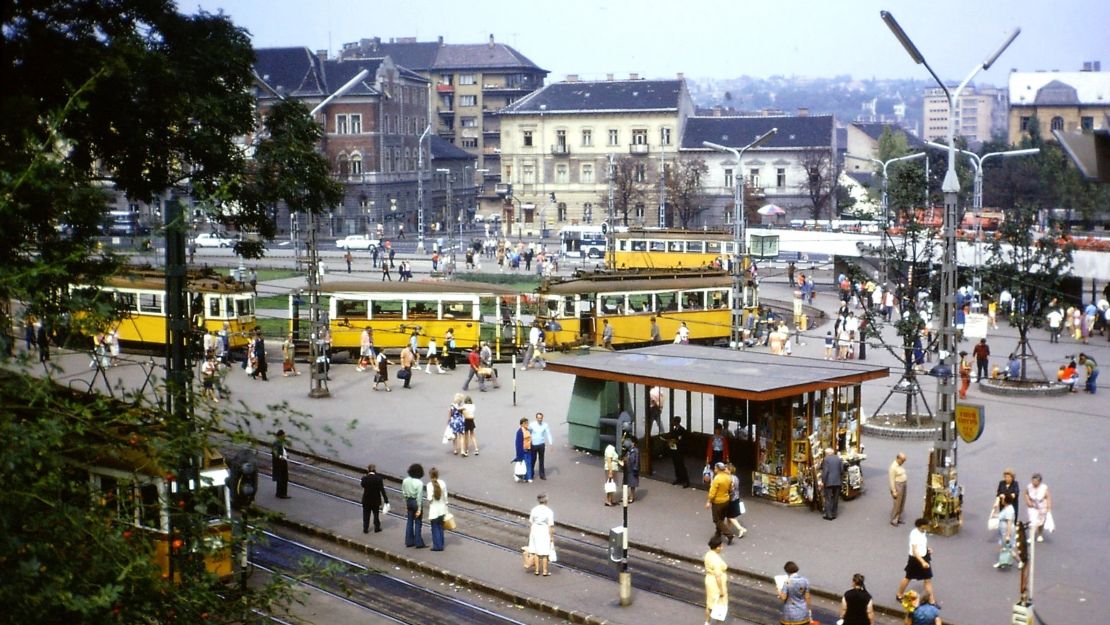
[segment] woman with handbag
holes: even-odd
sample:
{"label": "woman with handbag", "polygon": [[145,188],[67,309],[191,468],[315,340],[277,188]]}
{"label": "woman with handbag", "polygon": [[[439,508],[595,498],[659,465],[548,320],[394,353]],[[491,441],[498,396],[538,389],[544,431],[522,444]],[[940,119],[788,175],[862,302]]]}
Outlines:
{"label": "woman with handbag", "polygon": [[372,388],[375,391],[379,391],[378,384],[383,384],[387,392],[391,391],[388,381],[388,366],[389,362],[384,351],[378,351],[376,358],[376,371]]}
{"label": "woman with handbag", "polygon": [[554,557],[554,548],[553,543],[555,518],[552,509],[547,505],[548,499],[545,494],[539,494],[537,498],[538,503],[531,511],[529,515],[530,530],[528,552],[534,555],[534,575],[549,576],[548,564]]}
{"label": "woman with handbag", "polygon": [[1035,472],[1026,488],[1025,499],[1028,523],[1032,531],[1030,539],[1035,535],[1037,542],[1043,542],[1043,535],[1046,524],[1050,524],[1049,532],[1054,531],[1054,523],[1050,523],[1052,502],[1048,487],[1043,483],[1041,474]]}
{"label": "woman with handbag", "polygon": [[445,518],[448,513],[447,502],[447,490],[445,484],[439,477],[438,468],[432,467],[429,473],[429,480],[425,486],[428,503],[428,516],[431,529],[432,545],[431,551],[444,551],[444,526]]}
{"label": "woman with handbag", "polygon": [[[517,431],[515,439],[514,476],[516,482],[524,481],[529,483],[533,482],[531,468],[531,435],[527,418],[521,418],[519,422],[520,426]],[[524,472],[519,471],[520,464],[517,463],[523,463]]]}
{"label": "woman with handbag", "polygon": [[604,468],[606,475],[606,481],[604,486],[605,498],[604,506],[610,506],[614,505],[614,496],[617,491],[617,486],[615,480],[616,472],[623,464],[614,444],[609,444],[604,451]]}
{"label": "woman with handbag", "polygon": [[704,556],[705,577],[704,581],[706,593],[705,623],[709,624],[714,621],[724,622],[724,618],[727,614],[728,596],[727,589],[727,565],[720,554],[723,547],[723,538],[719,535],[714,535],[708,542],[709,551]]}
{"label": "woman with handbag", "polygon": [[466,437],[465,430],[466,420],[464,414],[464,408],[467,397],[462,393],[456,393],[453,401],[449,408],[447,426],[453,436],[453,454],[466,456]]}

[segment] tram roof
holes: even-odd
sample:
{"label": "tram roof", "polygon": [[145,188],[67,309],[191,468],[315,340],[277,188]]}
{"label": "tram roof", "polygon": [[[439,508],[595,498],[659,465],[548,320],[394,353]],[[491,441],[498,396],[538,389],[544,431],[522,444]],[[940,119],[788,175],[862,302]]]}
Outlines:
{"label": "tram roof", "polygon": [[590,276],[551,283],[538,291],[545,295],[562,295],[592,293],[679,290],[710,288],[723,288],[731,286],[732,278],[724,272],[715,272],[694,273],[688,276],[674,273],[655,275],[630,272],[618,272],[601,276]]}
{"label": "tram roof", "polygon": [[740,399],[763,401],[799,395],[804,393],[857,384],[889,375],[889,367],[868,365],[855,361],[830,361],[808,358],[779,356],[764,352],[740,351],[696,345],[664,344],[613,352],[591,352],[590,356],[561,358],[548,361],[546,368],[551,371],[572,374],[588,378],[678,389]]}
{"label": "tram roof", "polygon": [[712,231],[673,229],[662,229],[630,228],[625,232],[615,232],[614,237],[620,239],[653,239],[676,240],[699,240],[722,241],[732,241],[734,237],[733,233],[718,230]]}
{"label": "tram roof", "polygon": [[[163,273],[145,272],[130,274],[118,274],[105,279],[105,286],[120,288],[165,291],[165,277]],[[228,293],[248,293],[252,292],[249,286],[238,283],[229,278],[225,278],[215,275],[198,275],[187,275],[187,288],[192,291],[198,291]]]}
{"label": "tram roof", "polygon": [[510,296],[523,294],[520,290],[500,285],[476,282],[439,280],[411,281],[396,281],[325,281],[320,290],[325,293],[355,293],[378,294],[449,294],[454,293],[500,295]]}

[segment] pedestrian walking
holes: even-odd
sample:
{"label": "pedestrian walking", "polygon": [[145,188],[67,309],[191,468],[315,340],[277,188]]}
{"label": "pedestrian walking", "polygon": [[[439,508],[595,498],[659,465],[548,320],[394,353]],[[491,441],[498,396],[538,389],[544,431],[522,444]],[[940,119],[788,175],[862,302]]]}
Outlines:
{"label": "pedestrian walking", "polygon": [[840,615],[841,619],[840,625],[874,625],[874,615],[873,600],[866,588],[864,574],[854,573],[852,580],[852,587],[842,595]]}
{"label": "pedestrian walking", "polygon": [[932,549],[928,547],[928,537],[927,530],[930,522],[924,518],[918,518],[915,522],[915,528],[910,531],[907,563],[904,569],[905,575],[898,588],[896,599],[901,602],[905,591],[911,580],[921,580],[926,594],[932,594],[932,579],[934,574],[931,562]]}
{"label": "pedestrian walking", "polygon": [[1050,335],[1050,343],[1059,343],[1059,337],[1060,335],[1064,317],[1064,313],[1061,309],[1054,307],[1047,313],[1046,317],[1048,324]]}
{"label": "pedestrian walking", "polygon": [[780,625],[810,625],[812,618],[810,587],[808,580],[799,574],[799,566],[792,561],[787,561],[784,566],[786,576],[778,592],[778,598],[783,602],[780,618]]}
{"label": "pedestrian walking", "polygon": [[401,350],[400,361],[401,368],[397,374],[398,379],[403,380],[403,388],[407,389],[411,388],[410,384],[412,376],[413,369],[416,362],[416,358],[413,352],[411,345],[407,345]]}
{"label": "pedestrian walking", "polygon": [[378,391],[379,384],[384,385],[386,391],[390,393],[391,389],[388,380],[388,368],[389,362],[383,350],[377,353],[375,365],[376,372],[374,378],[372,390]]}
{"label": "pedestrian walking", "polygon": [[472,399],[468,396],[464,396],[464,402],[462,406],[462,410],[464,419],[464,442],[461,454],[465,458],[468,454],[468,452],[472,447],[474,455],[479,455],[479,450],[476,435],[476,410]]}
{"label": "pedestrian walking", "polygon": [[428,502],[428,512],[429,524],[431,529],[432,545],[431,551],[444,551],[444,528],[445,518],[448,513],[447,498],[447,489],[445,483],[439,477],[438,468],[432,467],[429,473],[429,480],[426,486],[426,495]]}
{"label": "pedestrian walking", "polygon": [[818,482],[819,486],[823,487],[823,497],[824,509],[823,518],[827,520],[834,520],[838,514],[838,504],[842,481],[842,476],[844,469],[844,463],[841,457],[835,453],[831,447],[827,447],[824,452],[825,456],[821,463],[820,474]]}
{"label": "pedestrian walking", "polygon": [[254,357],[254,370],[250,376],[256,379],[260,377],[262,381],[268,381],[267,375],[268,367],[266,355],[265,342],[261,329],[255,329],[255,338],[252,344],[252,349]]}
{"label": "pedestrian walking", "polygon": [[1015,548],[1014,540],[1016,527],[1015,523],[1016,519],[1013,507],[1005,502],[1004,495],[997,495],[992,510],[992,515],[997,515],[999,538],[999,552],[996,561],[993,565],[994,568],[1002,568],[1012,566]]}
{"label": "pedestrian walking", "polygon": [[714,425],[713,436],[708,439],[706,447],[706,465],[712,469],[717,463],[727,463],[729,460],[729,445],[727,437],[724,434],[721,424],[718,423]]}
{"label": "pedestrian walking", "polygon": [[990,349],[985,338],[981,338],[979,342],[973,349],[973,354],[976,364],[976,381],[981,381],[985,379],[989,376],[989,363]]}
{"label": "pedestrian walking", "polygon": [[46,320],[44,319],[37,322],[36,342],[39,352],[39,356],[40,362],[45,363],[50,361],[50,332]]}
{"label": "pedestrian walking", "polygon": [[790,262],[787,268],[788,282],[791,287],[795,286],[795,280],[796,266],[794,262]]}
{"label": "pedestrian walking", "polygon": [[1047,527],[1048,531],[1053,532],[1054,524],[1051,519],[1051,512],[1052,504],[1051,497],[1048,487],[1044,484],[1040,473],[1034,473],[1025,491],[1025,500],[1027,517],[1030,530],[1030,541],[1035,536],[1037,542],[1044,542],[1044,531]]}
{"label": "pedestrian walking", "polygon": [[628,487],[628,504],[635,502],[635,491],[639,483],[640,459],[640,451],[637,444],[636,436],[628,435],[624,441],[625,451],[623,465],[623,484]]}
{"label": "pedestrian walking", "polygon": [[201,367],[202,396],[217,403],[219,400],[215,390],[218,365],[214,354],[209,354]]}
{"label": "pedestrian walking", "polygon": [[959,374],[960,381],[959,396],[960,399],[966,399],[971,380],[971,373],[972,367],[967,357],[968,353],[965,351],[960,351]]}
{"label": "pedestrian walking", "polygon": [[118,364],[120,353],[120,343],[118,333],[118,329],[114,328],[108,331],[105,338],[108,348],[108,353],[111,366],[114,366]]}
{"label": "pedestrian walking", "polygon": [[479,353],[479,348],[476,346],[466,354],[469,368],[467,377],[462,387],[462,391],[467,391],[470,383],[473,378],[477,377],[480,391],[485,391],[485,382],[483,376],[478,373],[481,366],[481,361]]}
{"label": "pedestrian walking", "polygon": [[659,326],[655,317],[650,317],[650,341],[653,343],[658,343],[662,341],[661,330]]}
{"label": "pedestrian walking", "polygon": [[1010,506],[1012,509],[1014,518],[1017,518],[1018,501],[1021,491],[1020,486],[1017,484],[1014,469],[1008,468],[1004,470],[1003,478],[999,483],[996,489],[996,497],[1000,497],[1003,505]]}
{"label": "pedestrian walking", "polygon": [[537,496],[537,505],[532,508],[529,515],[530,530],[529,535],[528,552],[532,554],[535,568],[534,575],[549,576],[549,562],[553,559],[555,552],[554,542],[555,522],[555,516],[553,511],[548,505],[548,498],[546,494],[541,494]]}
{"label": "pedestrian walking", "polygon": [[686,435],[686,430],[682,425],[682,421],[681,417],[676,416],[671,418],[671,428],[667,438],[667,442],[668,450],[672,460],[674,475],[673,485],[681,484],[685,488],[690,487],[688,474],[684,458],[684,448],[683,441]]}
{"label": "pedestrian walking", "polygon": [[466,442],[465,418],[463,412],[467,396],[462,393],[456,393],[452,403],[449,408],[447,425],[454,437],[453,442],[453,455],[459,455],[461,451],[462,456],[466,457],[467,453]]}
{"label": "pedestrian walking", "polygon": [[367,472],[361,479],[361,485],[363,490],[361,502],[362,506],[362,532],[368,534],[371,516],[373,520],[374,533],[381,532],[380,516],[383,512],[383,504],[389,504],[382,477],[376,473],[376,464],[368,464]]}
{"label": "pedestrian walking", "polygon": [[348,275],[352,273],[352,266],[353,256],[349,250],[344,254],[344,259],[346,263],[347,271]]}
{"label": "pedestrian walking", "polygon": [[291,497],[288,494],[288,479],[289,481],[287,450],[286,447],[286,434],[283,429],[279,429],[273,442],[271,447],[272,457],[272,467],[271,472],[272,478],[276,483],[276,497],[282,499],[287,499]]}
{"label": "pedestrian walking", "polygon": [[424,475],[424,470],[421,464],[415,463],[408,468],[407,476],[402,482],[402,495],[405,501],[406,511],[405,546],[409,548],[426,548],[422,536],[422,514],[424,490],[422,479]]}
{"label": "pedestrian walking", "polygon": [[291,332],[282,344],[283,372],[283,377],[287,377],[291,374],[295,376],[301,375],[295,366],[295,349],[294,336]]}
{"label": "pedestrian walking", "polygon": [[609,444],[605,449],[603,455],[603,465],[606,477],[604,487],[605,499],[604,506],[610,506],[614,505],[614,497],[617,491],[617,487],[615,479],[617,470],[621,465],[620,456],[617,451],[615,445]]}
{"label": "pedestrian walking", "polygon": [[387,263],[384,258],[381,267],[381,272],[382,274],[381,281],[392,281],[392,277],[390,272],[391,262]]}
{"label": "pedestrian walking", "polygon": [[[552,435],[550,427],[544,420],[544,414],[538,411],[529,426],[531,435],[532,455],[531,462],[533,475],[538,475],[540,480],[546,480],[545,457],[546,448],[548,444],[552,443]],[[538,464],[538,474],[536,470]]]}
{"label": "pedestrian walking", "polygon": [[515,456],[512,462],[517,463],[523,462],[525,472],[522,476],[518,470],[514,475],[515,481],[519,482],[524,481],[530,483],[533,481],[532,463],[532,452],[531,448],[532,444],[531,433],[529,427],[529,422],[527,418],[521,418],[519,422],[519,427],[515,436]]}
{"label": "pedestrian walking", "polygon": [[408,342],[408,346],[414,359],[413,364],[419,370],[419,330],[414,329],[410,335]]}
{"label": "pedestrian walking", "polygon": [[729,522],[735,529],[737,538],[743,538],[747,531],[741,523],[740,518],[743,512],[744,507],[741,497],[741,486],[740,479],[735,466],[731,462],[727,466],[730,477],[729,506],[726,516]]}
{"label": "pedestrian walking", "polygon": [[703,559],[705,574],[704,582],[706,594],[705,621],[707,625],[713,621],[724,622],[727,615],[728,596],[727,587],[728,580],[726,563],[721,555],[723,547],[723,541],[720,536],[715,535],[708,540],[709,549]]}
{"label": "pedestrian walking", "polygon": [[438,373],[442,374],[446,373],[441,365],[439,355],[439,351],[437,343],[434,337],[429,336],[426,351],[426,362],[425,373],[431,374],[432,373],[431,369],[433,365],[436,367]]}
{"label": "pedestrian walking", "polygon": [[724,536],[731,545],[734,536],[726,517],[729,504],[729,492],[731,488],[731,477],[727,470],[727,465],[721,461],[714,465],[714,473],[707,496],[705,508],[711,510],[716,537]]}
{"label": "pedestrian walking", "polygon": [[906,498],[907,476],[903,465],[906,459],[906,455],[900,451],[888,469],[888,484],[893,501],[889,524],[895,526],[903,524],[902,517]]}
{"label": "pedestrian walking", "polygon": [[373,336],[373,332],[371,327],[367,326],[362,329],[360,336],[360,357],[355,371],[361,372],[370,367],[375,359]]}
{"label": "pedestrian walking", "polygon": [[613,349],[612,343],[613,339],[613,329],[608,319],[603,319],[602,344],[603,348],[610,350]]}
{"label": "pedestrian walking", "polygon": [[257,272],[253,269],[251,269],[249,279],[249,283],[254,294],[257,296],[257,289],[258,277]]}

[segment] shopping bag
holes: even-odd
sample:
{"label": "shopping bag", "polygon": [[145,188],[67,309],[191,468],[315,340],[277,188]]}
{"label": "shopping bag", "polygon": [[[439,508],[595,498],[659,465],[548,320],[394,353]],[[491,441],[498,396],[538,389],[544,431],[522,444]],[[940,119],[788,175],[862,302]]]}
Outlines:
{"label": "shopping bag", "polygon": [[1054,518],[1051,511],[1048,511],[1043,525],[1044,529],[1050,533],[1053,533],[1055,529],[1055,525]]}
{"label": "shopping bag", "polygon": [[549,560],[552,564],[553,563],[557,562],[557,553],[554,547],[553,546],[550,550],[549,555]]}
{"label": "shopping bag", "polygon": [[725,621],[727,618],[727,613],[728,605],[726,601],[718,601],[717,605],[714,605],[710,612],[710,619],[717,621]]}
{"label": "shopping bag", "polygon": [[388,515],[390,511],[391,508],[389,502],[384,502],[382,505],[380,514],[383,515]]}
{"label": "shopping bag", "polygon": [[744,502],[739,500],[738,504],[739,514],[742,515],[746,514],[746,507]]}
{"label": "shopping bag", "polygon": [[712,481],[713,473],[711,468],[709,464],[706,464],[703,470],[702,475],[703,482],[707,484]]}
{"label": "shopping bag", "polygon": [[610,479],[605,482],[604,487],[604,492],[607,494],[616,493],[617,489],[617,486],[614,480]]}
{"label": "shopping bag", "polygon": [[998,531],[1000,523],[999,516],[1000,512],[998,506],[992,506],[991,512],[987,522],[988,531],[994,532]]}
{"label": "shopping bag", "polygon": [[456,520],[452,513],[449,512],[445,514],[443,521],[443,525],[444,529],[449,530],[455,530],[457,526]]}
{"label": "shopping bag", "polygon": [[407,380],[411,377],[411,370],[403,368],[397,372],[397,378],[402,381]]}
{"label": "shopping bag", "polygon": [[448,424],[445,429],[443,436],[442,443],[444,444],[448,444],[455,439],[455,433]]}
{"label": "shopping bag", "polygon": [[514,461],[513,465],[514,476],[519,477],[524,477],[527,473],[527,469],[526,465],[524,461]]}
{"label": "shopping bag", "polygon": [[529,551],[527,546],[522,547],[523,563],[523,568],[527,569],[532,567],[535,563],[535,555],[530,551]]}

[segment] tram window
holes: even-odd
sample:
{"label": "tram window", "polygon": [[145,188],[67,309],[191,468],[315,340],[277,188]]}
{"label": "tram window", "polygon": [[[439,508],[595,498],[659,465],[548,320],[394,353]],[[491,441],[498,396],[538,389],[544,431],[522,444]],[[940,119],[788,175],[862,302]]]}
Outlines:
{"label": "tram window", "polygon": [[134,293],[122,292],[116,292],[117,309],[121,311],[136,311],[136,299]]}
{"label": "tram window", "polygon": [[247,297],[234,300],[235,304],[236,314],[239,316],[250,316],[254,314],[254,301],[248,297]]}
{"label": "tram window", "polygon": [[705,308],[704,303],[704,292],[698,291],[685,291],[681,293],[681,300],[683,303],[683,310],[701,310]]}
{"label": "tram window", "polygon": [[590,299],[583,298],[583,299],[578,300],[576,304],[579,317],[584,316],[592,316],[595,302],[592,298]]}
{"label": "tram window", "polygon": [[402,316],[403,302],[399,300],[380,300],[372,302],[372,313],[371,318],[386,318],[395,317],[399,318]]}
{"label": "tram window", "polygon": [[651,312],[651,294],[628,294],[628,304],[631,313]]}
{"label": "tram window", "polygon": [[[432,319],[437,318],[438,312],[436,309],[436,303],[423,301],[408,301],[408,318],[415,318]],[[445,314],[447,306],[445,302]]]}
{"label": "tram window", "polygon": [[603,295],[601,298],[601,314],[608,315],[617,315],[623,313],[624,295]]}
{"label": "tram window", "polygon": [[220,306],[220,298],[216,297],[211,297],[208,302],[208,311],[207,316],[211,318],[217,318],[221,317]]}
{"label": "tram window", "polygon": [[722,244],[722,246],[725,253],[730,255],[734,253],[735,245],[731,242],[726,242]]}
{"label": "tram window", "polygon": [[225,506],[224,489],[226,487],[213,485],[202,487],[200,494],[201,500],[204,506],[206,520],[211,521],[218,521],[226,518],[227,514]]}
{"label": "tram window", "polygon": [[139,525],[143,527],[159,529],[161,527],[160,500],[157,484],[151,483],[147,483],[139,486]]}
{"label": "tram window", "polygon": [[705,246],[705,241],[686,241],[686,251],[690,253],[703,253]]}
{"label": "tram window", "polygon": [[728,306],[728,290],[714,290],[709,292],[710,304],[710,308],[718,309],[727,308]]}
{"label": "tram window", "polygon": [[617,242],[619,251],[628,251],[629,247],[629,241],[622,239]]}
{"label": "tram window", "polygon": [[141,312],[154,313],[162,313],[162,301],[163,297],[161,293],[139,293],[139,309]]}
{"label": "tram window", "polygon": [[559,310],[561,301],[562,300],[554,298],[544,299],[544,308],[546,316],[559,316],[560,312]]}
{"label": "tram window", "polygon": [[336,317],[344,319],[368,319],[368,302],[365,300],[338,300],[336,304]]}
{"label": "tram window", "polygon": [[671,252],[680,252],[680,253],[684,251],[684,241],[668,241],[668,251]]}
{"label": "tram window", "polygon": [[648,241],[649,247],[650,252],[666,252],[666,241],[652,240]]}
{"label": "tram window", "polygon": [[717,241],[706,241],[706,252],[714,254],[720,254],[722,250],[722,243]]}
{"label": "tram window", "polygon": [[678,306],[676,297],[676,293],[670,292],[656,294],[657,307],[656,311],[674,311],[678,310]]}
{"label": "tram window", "polygon": [[647,241],[643,240],[634,240],[630,242],[632,251],[642,252],[647,250]]}
{"label": "tram window", "polygon": [[466,319],[471,319],[473,315],[474,302],[470,301],[450,301],[446,300],[442,302],[443,318]]}

